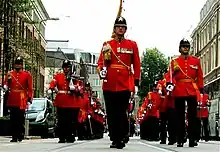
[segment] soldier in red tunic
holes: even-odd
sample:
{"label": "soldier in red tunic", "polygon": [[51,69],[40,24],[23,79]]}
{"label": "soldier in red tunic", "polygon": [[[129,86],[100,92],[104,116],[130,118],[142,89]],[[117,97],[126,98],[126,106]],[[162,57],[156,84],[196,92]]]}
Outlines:
{"label": "soldier in red tunic", "polygon": [[178,142],[177,146],[179,147],[183,147],[185,128],[184,130],[185,122],[184,124],[185,116],[185,101],[187,101],[188,108],[189,130],[188,128],[189,138],[189,147],[193,147],[198,145],[195,141],[196,123],[195,125],[196,120],[197,108],[197,100],[200,95],[200,93],[203,94],[204,86],[203,79],[203,75],[201,67],[200,61],[197,57],[191,56],[189,54],[190,44],[188,40],[184,39],[180,41],[179,50],[181,54],[180,56],[172,60],[171,63],[168,73],[167,88],[168,91],[172,91],[172,94],[175,99],[175,105],[177,120],[177,142]]}
{"label": "soldier in red tunic", "polygon": [[[115,38],[109,41],[104,42],[103,46],[98,62],[98,67],[97,69],[101,79],[103,79],[103,92],[106,105],[106,109],[108,120],[108,125],[110,134],[110,138],[113,142],[110,147],[122,149],[125,145],[124,143],[124,139],[128,134],[128,121],[127,117],[126,112],[131,94],[131,91],[135,92],[135,87],[137,93],[137,86],[139,85],[140,73],[140,61],[138,48],[136,42],[131,40],[125,39],[124,35],[127,29],[126,20],[122,17],[118,17],[115,21],[114,28]],[[133,71],[132,68],[132,64],[133,66]]]}
{"label": "soldier in red tunic", "polygon": [[23,59],[19,56],[15,61],[14,66],[14,70],[7,73],[6,78],[5,76],[4,87],[6,89],[8,89],[9,93],[7,104],[10,110],[10,119],[12,126],[12,138],[11,142],[13,142],[22,141],[25,129],[24,127],[25,117],[25,110],[27,107],[28,103],[32,103],[33,93],[33,85],[32,76],[30,72],[26,71],[23,70]]}
{"label": "soldier in red tunic", "polygon": [[[201,99],[202,100],[198,101],[197,112],[198,123],[196,124],[198,125],[197,130],[197,140],[199,141],[201,137],[201,130],[203,130],[205,135],[204,140],[207,141],[209,140],[209,122],[208,118],[209,116],[209,112],[208,107],[212,106],[211,105],[208,99],[208,94],[203,94],[205,95],[201,95]],[[201,123],[203,124],[201,127]]]}
{"label": "soldier in red tunic", "polygon": [[72,133],[75,133],[76,126],[72,125],[77,123],[77,121],[80,104],[81,98],[82,89],[80,85],[79,80],[75,78],[76,79],[73,78],[74,74],[74,71],[71,71],[72,67],[72,66],[70,62],[71,61],[65,60],[62,65],[63,71],[62,73],[58,73],[54,75],[54,79],[51,81],[50,85],[50,89],[55,90],[56,90],[57,94],[54,103],[57,109],[58,127],[58,131],[59,143],[64,143],[66,142],[71,143],[75,141],[75,135]]}
{"label": "soldier in red tunic", "polygon": [[147,134],[147,140],[152,141],[158,141],[159,139],[159,111],[161,100],[160,101],[160,96],[157,89],[156,88],[156,84],[154,84],[152,90],[154,91],[148,93],[146,100],[145,99],[146,105],[146,109],[147,107],[146,113],[147,117],[146,122],[147,120],[146,129],[145,127]]}

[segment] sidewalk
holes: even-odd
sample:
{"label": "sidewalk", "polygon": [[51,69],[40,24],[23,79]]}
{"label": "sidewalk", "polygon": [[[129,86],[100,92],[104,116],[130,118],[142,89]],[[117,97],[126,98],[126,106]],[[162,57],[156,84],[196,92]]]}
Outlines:
{"label": "sidewalk", "polygon": [[[0,142],[10,141],[11,137],[12,136],[0,136]],[[23,140],[28,140],[41,139],[41,137],[39,136],[29,136],[27,137]]]}

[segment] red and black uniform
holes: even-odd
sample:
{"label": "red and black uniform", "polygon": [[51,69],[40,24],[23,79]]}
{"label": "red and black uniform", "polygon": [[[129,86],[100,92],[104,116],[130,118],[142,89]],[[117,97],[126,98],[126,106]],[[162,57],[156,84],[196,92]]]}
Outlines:
{"label": "red and black uniform", "polygon": [[[107,114],[110,139],[111,140],[117,143],[121,143],[128,134],[128,121],[126,112],[131,94],[130,92],[134,90],[135,86],[137,86],[139,82],[140,76],[140,61],[138,48],[136,42],[134,41],[122,38],[123,39],[113,39],[104,43],[100,56],[98,60],[98,72],[102,71],[103,67],[107,68],[107,75],[104,80],[102,88],[105,101],[106,109]],[[122,17],[118,17],[115,22],[115,26],[126,26],[126,20]],[[133,73],[132,70],[131,65],[133,65]]]}
{"label": "red and black uniform", "polygon": [[[184,125],[185,127],[185,101],[187,101],[188,109],[188,113],[189,127],[188,131],[189,139],[189,147],[193,147],[196,145],[195,141],[196,123],[195,125],[196,120],[197,108],[197,99],[200,95],[200,93],[203,93],[204,87],[203,79],[203,75],[201,67],[200,60],[196,57],[188,55],[188,50],[190,49],[190,45],[189,41],[185,40],[181,40],[180,43],[180,48],[181,56],[178,57],[172,60],[171,63],[168,73],[167,78],[167,82],[171,82],[175,84],[174,90],[172,92],[172,96],[174,97],[175,101],[175,105],[177,120],[177,137],[178,147],[182,147],[184,142],[185,130]],[[169,76],[172,75],[172,77]]]}
{"label": "red and black uniform", "polygon": [[152,141],[158,141],[159,137],[159,112],[160,100],[160,96],[156,90],[154,85],[154,90],[153,92],[149,92],[145,98],[145,99],[141,107],[139,115],[143,116],[142,117],[140,120],[141,123],[140,128],[140,133],[141,139]]}
{"label": "red and black uniform", "polygon": [[198,123],[196,124],[198,125],[197,130],[197,140],[199,141],[201,138],[201,130],[205,131],[204,132],[204,140],[207,141],[209,140],[209,122],[208,118],[209,116],[209,112],[208,107],[210,107],[210,103],[208,99],[208,94],[203,94],[205,95],[201,95],[200,101],[198,101],[197,112]]}
{"label": "red and black uniform", "polygon": [[10,119],[12,126],[12,142],[16,142],[17,140],[21,141],[23,139],[25,128],[24,129],[25,117],[25,110],[28,106],[28,102],[30,103],[32,102],[33,94],[33,82],[31,73],[22,69],[23,61],[20,57],[18,57],[15,62],[15,70],[8,72],[5,78],[4,85],[6,89],[7,87],[9,92],[8,96],[7,105],[9,107],[10,111]]}
{"label": "red and black uniform", "polygon": [[[72,93],[70,87],[70,83],[69,74],[63,73],[59,73],[54,75],[54,79],[51,81],[50,85],[50,89],[57,89],[57,94],[54,101],[54,105],[57,109],[58,127],[58,134],[60,141],[59,140],[60,143],[67,142],[74,142],[75,140],[75,135],[72,134],[75,133],[75,132],[78,115],[79,110],[82,99],[81,93],[83,88],[81,88],[79,80],[74,80],[73,84],[75,89]],[[63,67],[67,66],[65,67],[71,66],[70,62],[65,60],[63,64]]]}
{"label": "red and black uniform", "polygon": [[157,84],[157,88],[160,95],[160,109],[159,107],[160,115],[160,138],[161,144],[166,144],[167,132],[167,118],[168,120],[167,111],[167,100],[165,99],[166,97],[166,90],[164,86],[164,82],[166,84],[165,80],[159,80]]}
{"label": "red and black uniform", "polygon": [[158,89],[161,90],[161,104],[160,109],[161,129],[161,134],[160,136],[162,145],[164,143],[165,143],[167,135],[167,131],[168,133],[168,141],[169,141],[168,145],[173,145],[176,141],[176,119],[174,99],[172,95],[172,94],[167,95],[166,84],[166,78],[167,72],[164,76],[164,79],[158,82]]}
{"label": "red and black uniform", "polygon": [[103,138],[104,128],[104,120],[105,114],[102,108],[101,109],[101,104],[98,100],[98,102],[96,102],[96,108],[94,109],[94,113],[93,117],[94,123],[93,121],[94,128],[93,126],[94,130],[93,129],[95,137],[97,139]]}

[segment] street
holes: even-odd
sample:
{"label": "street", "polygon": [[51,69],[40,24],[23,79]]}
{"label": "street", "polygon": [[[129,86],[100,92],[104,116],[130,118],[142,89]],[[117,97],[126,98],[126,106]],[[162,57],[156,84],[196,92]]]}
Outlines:
{"label": "street", "polygon": [[[9,138],[0,137],[0,152],[18,152],[16,151],[25,152],[70,152],[74,151],[79,152],[113,152],[117,150],[115,149],[111,149],[109,148],[110,142],[108,138],[106,136],[104,139],[89,141],[78,141],[72,144],[59,144],[57,143],[58,139],[37,139],[25,140],[20,143],[9,143]],[[138,137],[135,137],[130,140],[128,145],[123,149],[124,151],[137,152],[209,152],[207,151],[214,152],[219,152],[220,150],[220,144],[216,141],[211,141],[207,143],[203,142],[199,142],[199,147],[192,148],[188,148],[188,144],[185,144],[183,148],[177,148],[176,145],[171,146],[165,145],[160,145],[159,142],[148,142],[140,140]]]}

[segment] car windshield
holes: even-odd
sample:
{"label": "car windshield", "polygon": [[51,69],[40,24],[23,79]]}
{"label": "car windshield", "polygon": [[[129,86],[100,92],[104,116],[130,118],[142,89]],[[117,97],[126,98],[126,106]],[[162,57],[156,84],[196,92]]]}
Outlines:
{"label": "car windshield", "polygon": [[43,99],[44,100],[40,99],[34,99],[31,105],[29,105],[28,110],[30,112],[37,111],[41,111],[45,109],[45,100]]}

